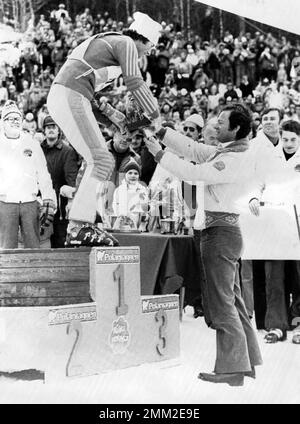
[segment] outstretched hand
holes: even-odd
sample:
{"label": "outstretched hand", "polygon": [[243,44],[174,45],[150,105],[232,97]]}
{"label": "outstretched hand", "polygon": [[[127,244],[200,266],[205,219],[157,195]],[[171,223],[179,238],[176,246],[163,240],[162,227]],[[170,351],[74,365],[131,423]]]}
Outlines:
{"label": "outstretched hand", "polygon": [[162,148],[158,140],[153,136],[150,137],[145,140],[145,142],[146,146],[151,154],[154,156],[156,156],[157,153],[162,150]]}

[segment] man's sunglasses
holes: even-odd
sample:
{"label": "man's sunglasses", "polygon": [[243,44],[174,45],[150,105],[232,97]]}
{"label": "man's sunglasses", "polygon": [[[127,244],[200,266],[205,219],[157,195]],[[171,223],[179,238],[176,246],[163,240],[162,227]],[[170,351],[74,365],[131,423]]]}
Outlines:
{"label": "man's sunglasses", "polygon": [[189,127],[185,126],[183,128],[184,132],[191,131],[189,132],[193,133],[197,130],[193,127]]}

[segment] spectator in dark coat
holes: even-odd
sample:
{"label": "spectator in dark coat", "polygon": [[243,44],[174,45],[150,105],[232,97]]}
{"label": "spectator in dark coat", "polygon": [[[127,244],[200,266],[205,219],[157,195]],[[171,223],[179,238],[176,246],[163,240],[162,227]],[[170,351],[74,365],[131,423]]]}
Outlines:
{"label": "spectator in dark coat", "polygon": [[53,184],[53,187],[56,193],[58,208],[54,218],[53,227],[53,233],[51,237],[51,247],[53,248],[64,247],[68,222],[66,215],[66,207],[67,201],[66,197],[60,196],[60,191],[63,186],[75,187],[77,172],[78,174],[78,168],[77,155],[74,149],[62,141],[61,136],[61,131],[52,118],[49,115],[45,117],[43,124],[45,139],[41,146],[44,152],[46,158],[48,170],[51,176]]}

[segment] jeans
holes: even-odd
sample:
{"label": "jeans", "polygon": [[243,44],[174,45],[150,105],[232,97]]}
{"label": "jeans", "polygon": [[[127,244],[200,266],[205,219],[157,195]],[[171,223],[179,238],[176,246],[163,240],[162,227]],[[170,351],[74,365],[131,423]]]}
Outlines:
{"label": "jeans", "polygon": [[201,250],[205,276],[205,288],[202,294],[204,298],[204,304],[208,309],[211,321],[211,327],[216,330],[217,342],[217,351],[215,367],[215,373],[228,373],[249,371],[251,367],[261,364],[262,360],[257,340],[242,298],[238,275],[238,263],[242,250],[242,237],[239,227],[209,227],[202,231],[201,244]]}
{"label": "jeans", "polygon": [[40,233],[39,210],[39,206],[37,201],[32,202],[18,203],[10,203],[0,202],[0,249],[11,249],[18,248],[18,238],[19,228],[20,226],[24,247],[25,248],[40,248]]}

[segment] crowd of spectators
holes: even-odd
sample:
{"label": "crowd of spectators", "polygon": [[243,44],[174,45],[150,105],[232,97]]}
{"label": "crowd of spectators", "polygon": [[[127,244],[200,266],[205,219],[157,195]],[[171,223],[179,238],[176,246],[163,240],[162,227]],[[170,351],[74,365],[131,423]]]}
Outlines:
{"label": "crowd of spectators", "polygon": [[[286,116],[300,118],[300,96],[298,78],[300,74],[300,45],[293,45],[284,36],[277,40],[272,34],[254,33],[247,32],[236,37],[226,30],[222,40],[206,40],[193,33],[188,40],[181,32],[176,32],[173,23],[162,22],[163,31],[158,45],[147,58],[141,61],[140,66],[143,77],[148,82],[159,101],[163,118],[167,121],[172,121],[176,127],[191,114],[198,113],[205,119],[215,116],[222,105],[243,99],[252,111],[260,113],[264,107],[279,107],[283,109]],[[67,57],[76,46],[89,37],[100,32],[115,31],[120,32],[132,22],[130,17],[126,23],[116,21],[106,12],[102,15],[92,16],[89,9],[71,19],[64,5],[60,5],[58,10],[53,10],[47,18],[42,14],[35,26],[30,25],[20,42],[15,42],[0,62],[0,108],[7,99],[15,100],[25,117],[24,128],[34,133],[42,129],[42,120],[45,114],[45,104],[48,90],[55,76]],[[111,90],[113,105],[122,110],[124,93],[121,79]]]}
{"label": "crowd of spectators", "polygon": [[[267,107],[275,107],[283,110],[284,118],[300,121],[300,45],[293,45],[284,37],[277,39],[271,34],[248,32],[235,37],[227,29],[222,39],[205,40],[193,32],[189,39],[171,23],[161,22],[163,29],[157,47],[141,59],[139,64],[142,75],[159,101],[163,124],[180,131],[195,140],[209,144],[218,144],[214,127],[217,114],[224,105],[243,101],[252,112],[253,120],[251,137],[255,137],[258,129],[261,125],[261,111]],[[31,23],[20,41],[12,43],[0,62],[0,110],[8,99],[16,102],[24,117],[23,129],[32,134],[41,144],[45,139],[43,128],[43,120],[48,113],[46,105],[47,95],[52,82],[66,59],[75,47],[94,34],[112,31],[122,32],[133,20],[129,17],[127,22],[117,22],[107,12],[93,16],[88,8],[72,19],[64,4],[60,4],[58,10],[52,10],[49,16],[40,15],[35,25]],[[138,133],[133,137],[132,144],[126,146],[122,153],[124,157],[131,156],[133,151],[139,157],[141,169],[139,173],[141,181],[148,185],[153,175],[156,165],[143,144],[143,133]],[[101,93],[117,109],[124,113],[126,100],[126,90],[121,77],[105,93]],[[119,143],[114,140],[119,137],[109,128],[102,127],[102,131],[109,144],[110,151],[117,156],[114,146]],[[113,189],[110,194],[106,206],[112,204]],[[116,162],[120,165],[116,171],[122,171],[122,162],[117,158]]]}

